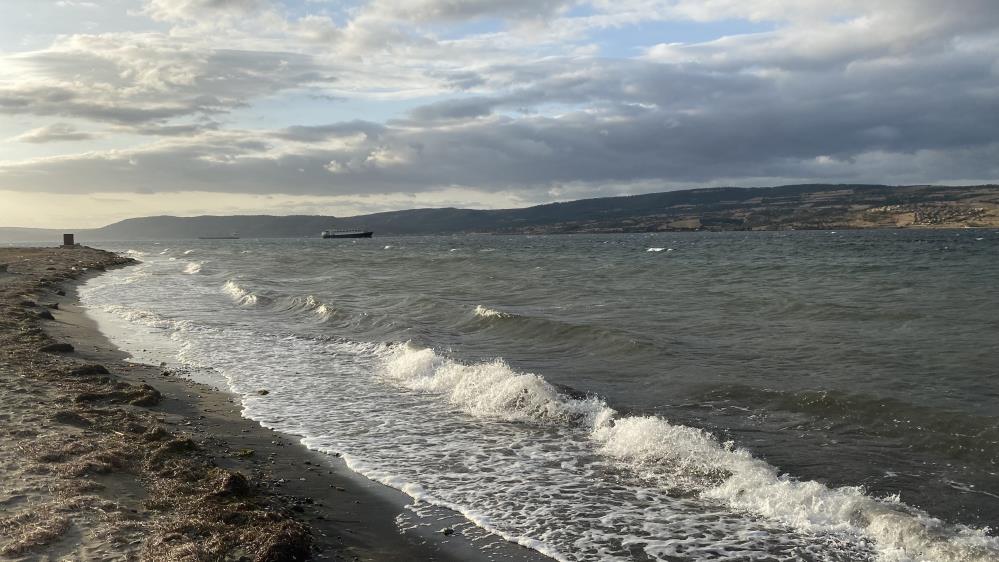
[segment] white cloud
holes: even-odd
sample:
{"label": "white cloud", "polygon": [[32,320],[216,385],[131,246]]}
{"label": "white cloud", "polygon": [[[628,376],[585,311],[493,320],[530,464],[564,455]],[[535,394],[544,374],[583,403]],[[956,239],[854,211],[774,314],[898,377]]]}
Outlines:
{"label": "white cloud", "polygon": [[90,133],[77,130],[74,126],[64,123],[54,123],[49,125],[28,131],[14,138],[13,140],[22,142],[35,143],[42,143],[64,141],[75,141],[88,140],[95,137]]}
{"label": "white cloud", "polygon": [[171,21],[176,20],[201,20],[222,17],[236,17],[250,15],[270,7],[268,0],[148,0],[145,9],[145,13],[156,19]]}
{"label": "white cloud", "polygon": [[[114,137],[140,139],[124,148],[99,150],[85,142],[32,145],[32,156],[0,163],[0,189],[37,192],[135,191],[164,192],[284,193],[298,197],[355,197],[404,192],[422,195],[458,186],[484,194],[505,193],[532,201],[573,193],[592,195],[690,185],[814,180],[911,183],[997,178],[995,130],[999,129],[999,6],[993,0],[965,0],[959,7],[941,0],[827,1],[811,0],[596,0],[588,1],[378,0],[347,9],[335,3],[291,4],[261,0],[151,0],[132,9],[135,17],[162,27],[141,32],[62,34],[45,48],[0,54],[0,119],[58,119],[59,123],[22,133],[39,122],[10,124],[7,143],[86,140],[97,129],[112,147]],[[769,22],[773,30],[684,43],[647,41],[641,58],[602,58],[594,42],[604,30],[658,22],[687,25],[733,20]],[[359,112],[345,115],[334,99],[347,99]]]}

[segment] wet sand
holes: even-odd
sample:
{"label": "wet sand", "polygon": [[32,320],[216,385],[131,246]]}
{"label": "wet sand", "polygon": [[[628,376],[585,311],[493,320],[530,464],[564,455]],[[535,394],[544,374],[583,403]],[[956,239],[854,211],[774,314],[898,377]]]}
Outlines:
{"label": "wet sand", "polygon": [[[460,522],[460,518],[409,525],[404,532],[396,521],[406,511],[406,496],[350,472],[338,458],[308,450],[295,437],[277,433],[241,417],[238,397],[153,366],[133,363],[104,337],[78,306],[75,290],[78,281],[107,267],[127,266],[129,259],[94,249],[32,249],[0,248],[0,517],[0,559],[297,560],[549,560],[536,552],[495,539],[471,541],[459,532],[449,536],[440,531]],[[39,351],[50,344],[70,344],[73,351]]]}

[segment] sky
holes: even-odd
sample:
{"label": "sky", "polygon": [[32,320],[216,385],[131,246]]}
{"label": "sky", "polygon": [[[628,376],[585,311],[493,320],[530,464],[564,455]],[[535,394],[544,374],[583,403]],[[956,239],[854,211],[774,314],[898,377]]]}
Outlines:
{"label": "sky", "polygon": [[223,214],[355,214],[416,207],[503,208],[582,198],[715,186],[760,186],[799,183],[977,184],[999,182],[999,2],[993,0],[272,0],[0,0],[0,226],[92,228],[132,216]]}

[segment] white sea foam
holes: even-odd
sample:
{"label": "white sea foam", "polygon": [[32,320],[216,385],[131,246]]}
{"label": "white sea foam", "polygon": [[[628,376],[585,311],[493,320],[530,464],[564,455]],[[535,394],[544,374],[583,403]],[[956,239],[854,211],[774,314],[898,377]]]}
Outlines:
{"label": "white sea foam", "polygon": [[188,249],[183,252],[183,255],[188,255],[195,252],[197,250],[193,249]]}
{"label": "white sea foam", "polygon": [[173,326],[172,322],[151,311],[131,308],[126,306],[118,305],[106,305],[101,307],[103,311],[129,321],[151,327],[160,328],[169,328]]}
{"label": "white sea foam", "polygon": [[137,250],[132,249],[128,249],[125,253],[127,255],[140,257],[145,255],[145,252],[144,252]]}
{"label": "white sea foam", "polygon": [[485,318],[506,318],[511,316],[510,314],[499,311],[492,309],[486,307],[478,304],[474,310],[474,315]]}
{"label": "white sea foam", "polygon": [[[155,276],[156,288],[175,281],[169,302],[140,283],[122,281],[127,274],[148,280],[158,264],[145,264],[96,278],[80,292],[89,300],[106,303],[131,297],[134,305],[107,310],[183,343],[178,356],[188,365],[219,368],[243,399],[245,415],[275,429],[302,436],[311,448],[342,453],[349,466],[370,478],[400,489],[423,502],[456,510],[481,528],[560,560],[628,560],[635,548],[652,557],[695,559],[795,558],[795,553],[809,552],[816,559],[867,560],[873,542],[882,560],[996,561],[999,543],[981,531],[949,525],[890,498],[876,499],[855,487],[831,488],[816,482],[796,480],[734,445],[722,443],[705,431],[673,423],[658,416],[623,416],[597,398],[572,398],[538,375],[517,371],[501,360],[466,364],[429,349],[411,345],[382,345],[271,334],[272,325],[244,328],[248,314],[237,309],[202,316],[203,323],[229,313],[216,328],[169,320],[180,309],[205,310],[197,288],[203,287],[205,298],[218,298],[218,286],[204,276],[178,276],[176,267],[158,263],[171,277]],[[240,303],[255,295],[233,280],[222,289]],[[299,309],[317,312],[327,306],[317,298],[300,297]],[[103,301],[93,298],[94,287],[103,288]],[[272,390],[265,398],[256,394],[261,387]]]}
{"label": "white sea foam", "polygon": [[892,498],[879,499],[866,495],[860,487],[830,488],[814,481],[799,481],[732,444],[718,442],[711,434],[699,429],[673,424],[663,418],[648,416],[621,416],[597,398],[578,399],[567,397],[537,375],[516,372],[501,360],[467,365],[441,356],[431,349],[402,345],[387,352],[383,367],[385,377],[410,389],[438,395],[468,414],[478,417],[546,424],[574,424],[586,429],[597,451],[626,465],[632,472],[662,488],[677,492],[694,492],[706,499],[721,501],[733,509],[764,517],[806,532],[844,532],[865,536],[877,542],[882,560],[958,561],[965,562],[995,560],[999,553],[999,540],[984,531],[946,524]]}
{"label": "white sea foam", "polygon": [[313,295],[308,295],[305,297],[293,297],[292,302],[294,307],[310,311],[325,320],[331,318],[336,312],[334,308],[323,302]]}
{"label": "white sea foam", "polygon": [[188,274],[195,274],[200,273],[202,268],[203,262],[190,262],[184,267],[183,273]]}
{"label": "white sea foam", "polygon": [[651,247],[646,250],[648,252],[661,252],[665,250],[665,248],[659,247]]}
{"label": "white sea foam", "polygon": [[229,280],[223,285],[222,290],[228,294],[238,303],[242,305],[255,305],[258,301],[258,297],[251,292],[239,286],[235,281]]}
{"label": "white sea foam", "polygon": [[384,371],[386,376],[411,389],[445,395],[450,403],[475,416],[500,418],[509,421],[530,421],[548,423],[562,423],[582,419],[591,420],[601,417],[605,406],[597,400],[581,400],[565,399],[543,378],[533,374],[517,373],[501,360],[468,365],[441,356],[428,348],[419,349],[405,345],[396,347],[384,363]]}

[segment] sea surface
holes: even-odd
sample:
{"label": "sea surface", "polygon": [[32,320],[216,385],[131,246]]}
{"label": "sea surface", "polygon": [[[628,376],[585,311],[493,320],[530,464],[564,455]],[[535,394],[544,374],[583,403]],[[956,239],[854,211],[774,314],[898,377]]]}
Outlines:
{"label": "sea surface", "polygon": [[92,279],[80,290],[83,303],[118,345],[140,359],[218,375],[242,400],[245,415],[269,427],[301,436],[308,447],[342,455],[354,471],[411,495],[413,513],[459,512],[468,521],[461,532],[497,535],[560,560],[874,560],[999,561],[999,258],[999,230],[748,233],[667,233],[634,235],[378,237],[368,240],[287,239],[139,242],[109,245],[143,262]]}

